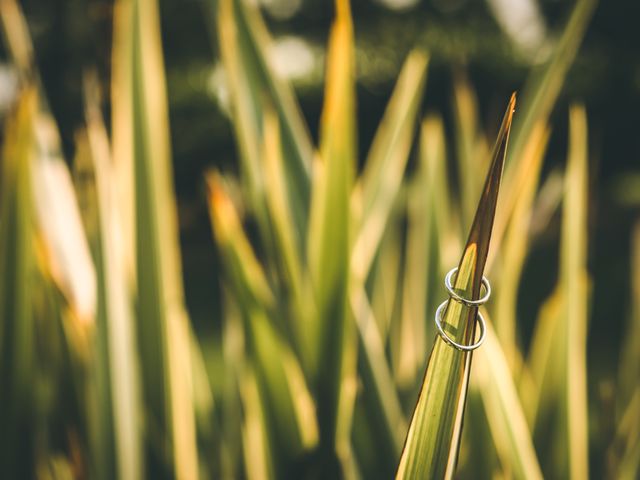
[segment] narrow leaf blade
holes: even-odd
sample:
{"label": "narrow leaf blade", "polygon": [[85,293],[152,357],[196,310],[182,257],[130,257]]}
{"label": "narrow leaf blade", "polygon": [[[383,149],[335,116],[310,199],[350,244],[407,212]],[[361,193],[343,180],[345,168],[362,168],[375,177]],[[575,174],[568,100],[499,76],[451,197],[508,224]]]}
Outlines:
{"label": "narrow leaf blade", "polygon": [[[453,348],[438,336],[430,357],[421,391],[411,423],[398,469],[397,478],[451,478],[454,474],[459,444],[471,362],[471,354]],[[508,105],[496,145],[493,158],[474,220],[453,287],[468,298],[479,298],[481,281],[487,255],[508,139],[515,103],[515,94]],[[450,300],[443,317],[443,328],[457,343],[472,344],[475,338],[476,310]]]}

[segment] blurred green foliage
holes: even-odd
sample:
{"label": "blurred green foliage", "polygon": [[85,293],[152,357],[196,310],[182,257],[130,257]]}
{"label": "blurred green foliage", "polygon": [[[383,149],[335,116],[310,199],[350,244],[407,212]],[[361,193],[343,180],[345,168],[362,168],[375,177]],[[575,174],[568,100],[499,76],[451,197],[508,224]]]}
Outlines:
{"label": "blurred green foliage", "polygon": [[[591,118],[580,100],[569,106],[568,127],[553,121],[572,64],[579,71],[598,71],[578,51],[596,6],[594,0],[579,0],[544,45],[545,58],[533,57],[498,35],[477,35],[489,27],[484,20],[450,26],[442,1],[425,8],[443,22],[432,24],[423,7],[393,16],[366,14],[368,2],[301,3],[294,19],[277,19],[274,29],[306,36],[274,39],[255,4],[239,0],[196,3],[201,14],[193,34],[170,21],[175,3],[138,0],[80,2],[93,21],[59,30],[80,58],[99,50],[95,70],[75,71],[74,88],[56,87],[46,48],[38,48],[44,8],[24,17],[16,0],[0,0],[0,17],[11,66],[1,79],[8,89],[0,177],[0,468],[5,478],[388,478],[396,473],[403,478],[418,478],[432,471],[448,478],[536,478],[637,477],[640,466],[640,399],[637,295],[639,235],[632,236],[631,299],[624,341],[607,348],[621,356],[596,366],[586,340],[599,334],[599,311],[590,300],[607,287],[589,256],[594,177]],[[484,260],[497,297],[486,307],[487,341],[474,355],[455,351],[437,336],[431,319],[443,295],[442,277],[463,257],[458,288],[477,294]],[[498,189],[482,190],[497,120],[491,101],[475,93],[461,64],[480,62],[506,85],[524,81],[507,150],[505,129],[490,179],[500,178],[495,166],[507,162],[495,213],[485,203]],[[219,142],[213,169],[201,173],[202,160],[175,162],[171,159],[198,158],[206,135]],[[535,256],[537,246],[559,236],[559,253],[541,262]],[[448,330],[472,313],[458,304],[444,315]],[[169,48],[175,31],[184,32],[184,56]],[[283,17],[290,2],[273,1],[267,15]],[[491,250],[472,260],[469,245],[486,247],[491,233]],[[480,211],[489,211],[481,228],[472,224],[481,193]],[[199,189],[191,193],[180,178],[197,176]],[[201,219],[209,213],[215,246]],[[68,94],[70,123],[59,113]],[[472,338],[473,327],[457,331],[456,338]],[[192,299],[194,322],[188,316],[184,297]],[[103,25],[98,36],[86,31],[93,22]],[[398,77],[390,97],[378,94]],[[361,14],[374,26],[359,30]],[[454,67],[450,82],[437,73]],[[213,67],[211,49],[221,54]],[[82,37],[100,40],[83,46]]]}

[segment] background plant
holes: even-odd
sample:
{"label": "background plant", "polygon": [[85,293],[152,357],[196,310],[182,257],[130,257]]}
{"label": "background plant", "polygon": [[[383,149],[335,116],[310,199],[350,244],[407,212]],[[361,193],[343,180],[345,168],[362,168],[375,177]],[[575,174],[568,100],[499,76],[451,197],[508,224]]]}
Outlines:
{"label": "background plant", "polygon": [[[452,147],[441,114],[421,110],[430,55],[418,48],[407,56],[387,108],[362,164],[358,162],[355,47],[349,2],[337,1],[329,42],[320,132],[316,148],[290,85],[275,73],[269,50],[272,41],[257,9],[239,0],[220,0],[210,12],[226,75],[240,174],[218,169],[207,174],[207,194],[214,236],[221,258],[222,339],[218,345],[195,337],[184,308],[159,18],[155,1],[117,1],[114,14],[109,130],[105,125],[99,82],[91,73],[84,76],[84,125],[76,136],[73,186],[34,59],[27,27],[14,1],[0,2],[5,39],[21,83],[17,103],[6,121],[2,166],[0,318],[2,423],[0,461],[8,478],[29,476],[150,477],[389,477],[395,473],[434,333],[431,317],[444,294],[440,281],[457,260],[479,196],[493,138],[480,128],[476,94],[462,74],[453,82]],[[586,110],[578,103],[570,108],[566,170],[541,170],[551,130],[550,115],[594,8],[593,1],[579,1],[546,62],[534,70],[522,90],[513,127],[487,268],[496,293],[485,315],[492,320],[487,344],[476,352],[458,468],[462,476],[587,477],[590,441],[594,458],[605,458],[611,475],[635,477],[638,467],[638,374],[637,321],[631,321],[615,390],[615,416],[599,415],[601,426],[594,426],[587,413],[599,411],[587,396],[586,344],[590,281],[587,266],[588,143]],[[562,219],[557,288],[541,308],[529,346],[518,318],[519,285],[530,246],[557,216]]]}

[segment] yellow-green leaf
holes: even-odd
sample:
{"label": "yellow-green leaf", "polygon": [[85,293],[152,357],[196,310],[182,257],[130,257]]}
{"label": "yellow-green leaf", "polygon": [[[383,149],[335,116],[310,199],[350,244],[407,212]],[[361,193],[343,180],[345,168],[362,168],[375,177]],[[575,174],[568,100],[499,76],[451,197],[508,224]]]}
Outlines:
{"label": "yellow-green leaf", "polygon": [[33,191],[31,176],[32,166],[36,152],[33,125],[37,107],[37,94],[34,88],[27,88],[21,93],[16,109],[8,118],[5,128],[1,164],[0,245],[0,349],[3,358],[0,364],[0,423],[0,462],[4,475],[15,478],[30,477],[33,473],[28,465],[18,464],[15,445],[24,445],[30,436],[33,402],[32,390],[35,379],[35,329],[33,288],[36,263],[35,236],[32,199]]}
{"label": "yellow-green leaf", "polygon": [[548,123],[548,118],[563,86],[566,75],[576,56],[590,20],[597,4],[597,0],[578,0],[560,38],[554,48],[548,61],[533,72],[527,82],[518,102],[520,106],[518,115],[513,126],[512,142],[506,165],[505,177],[504,204],[507,209],[511,209],[515,204],[513,200],[517,195],[526,175],[526,165],[518,161],[530,140],[530,136],[538,124]]}
{"label": "yellow-green leaf", "polygon": [[[133,201],[124,205],[125,241],[134,250],[135,280],[131,282],[135,292],[138,333],[140,353],[148,438],[154,446],[152,436],[160,434],[165,442],[155,443],[155,454],[177,478],[194,478],[198,471],[198,456],[191,379],[189,323],[184,304],[172,169],[165,80],[158,6],[155,0],[122,0],[116,3],[114,23],[114,131],[114,154],[122,171],[120,179],[124,197]],[[133,235],[134,242],[125,235]]]}
{"label": "yellow-green leaf", "polygon": [[106,478],[117,474],[121,478],[133,479],[141,476],[143,468],[140,399],[136,339],[133,321],[133,311],[128,291],[125,270],[125,261],[120,240],[122,225],[118,209],[113,167],[107,134],[98,105],[98,96],[95,78],[85,84],[87,130],[77,134],[75,166],[76,172],[76,188],[84,209],[84,225],[91,244],[97,275],[96,346],[91,370],[95,378],[95,407],[91,409],[94,449],[93,456],[95,475]]}
{"label": "yellow-green leaf", "polygon": [[281,131],[285,166],[285,185],[289,207],[292,212],[296,234],[300,242],[296,247],[302,249],[306,229],[310,198],[310,176],[313,148],[307,128],[291,87],[276,74],[269,56],[272,41],[257,8],[245,0],[222,0],[218,2],[217,29],[221,52],[232,100],[232,118],[235,124],[245,180],[248,184],[253,207],[259,214],[258,222],[264,222],[262,205],[265,189],[263,171],[259,163],[264,131],[262,122],[265,116],[265,101],[276,110]]}
{"label": "yellow-green leaf", "polygon": [[477,101],[475,94],[462,72],[456,72],[454,79],[454,109],[456,154],[461,200],[463,227],[467,227],[473,219],[476,200],[480,193],[482,178],[474,173],[481,168],[485,168],[490,153],[482,135],[480,135]]}
{"label": "yellow-green leaf", "polygon": [[[471,363],[471,353],[453,348],[438,335],[428,363],[423,384],[413,416],[398,469],[397,478],[452,478],[455,470]],[[494,150],[493,160],[490,167],[472,226],[453,286],[462,295],[468,298],[480,298],[481,281],[487,256],[508,140],[510,127],[515,105],[515,94],[508,105]],[[445,332],[456,342],[469,345],[475,342],[477,309],[449,299],[443,315],[442,324]]]}
{"label": "yellow-green leaf", "polygon": [[565,189],[561,246],[560,284],[566,300],[563,325],[561,331],[564,370],[564,383],[561,388],[560,406],[564,418],[560,421],[567,426],[564,440],[566,448],[567,469],[558,472],[566,478],[579,479],[588,478],[589,453],[588,448],[588,427],[586,369],[586,360],[588,302],[586,261],[587,253],[587,178],[588,172],[586,111],[583,106],[575,105],[570,108],[570,141]]}
{"label": "yellow-green leaf", "polygon": [[[314,181],[311,204],[307,249],[310,278],[317,310],[316,318],[309,322],[308,334],[316,340],[318,351],[313,353],[310,366],[311,380],[317,401],[321,448],[329,452],[335,448],[339,456],[349,448],[350,417],[355,395],[356,341],[354,327],[348,313],[350,248],[352,244],[350,202],[356,167],[355,67],[353,29],[350,8],[348,0],[336,0],[336,16],[330,35],[327,62],[325,97],[321,121],[320,142],[320,153],[313,170]],[[336,476],[337,463],[325,464],[325,475]]]}
{"label": "yellow-green leaf", "polygon": [[361,176],[356,186],[353,202],[353,208],[360,225],[357,232],[351,261],[353,273],[358,281],[364,281],[368,275],[373,259],[376,254],[396,196],[401,184],[412,144],[416,121],[423,94],[428,62],[428,58],[425,53],[415,49],[407,58],[382,121],[375,136]]}
{"label": "yellow-green leaf", "polygon": [[[499,289],[496,293],[494,313],[496,332],[513,368],[517,368],[516,356],[520,356],[517,350],[518,344],[516,314],[518,291],[521,276],[528,248],[529,227],[532,211],[532,207],[538,185],[542,163],[549,136],[549,130],[540,125],[531,136],[531,140],[520,161],[529,165],[527,172],[526,181],[520,190],[509,224],[505,231],[502,252]],[[491,268],[495,254],[489,256],[487,268]],[[496,244],[500,245],[499,239]]]}
{"label": "yellow-green leaf", "polygon": [[230,284],[242,314],[248,352],[256,378],[265,423],[265,432],[271,443],[268,453],[270,466],[276,474],[284,474],[283,468],[316,445],[318,434],[315,407],[300,366],[290,346],[284,340],[284,336],[275,328],[273,317],[278,314],[274,308],[273,299],[262,270],[242,230],[237,214],[225,190],[219,175],[213,174],[209,177],[210,197],[210,207],[213,229],[228,273],[231,279]]}
{"label": "yellow-green leaf", "polygon": [[522,406],[512,379],[510,364],[491,325],[488,314],[484,312],[487,323],[487,335],[484,345],[476,352],[474,374],[478,378],[479,388],[488,422],[497,451],[503,466],[503,470],[510,473],[515,479],[543,479],[533,443],[533,439],[526,420]]}

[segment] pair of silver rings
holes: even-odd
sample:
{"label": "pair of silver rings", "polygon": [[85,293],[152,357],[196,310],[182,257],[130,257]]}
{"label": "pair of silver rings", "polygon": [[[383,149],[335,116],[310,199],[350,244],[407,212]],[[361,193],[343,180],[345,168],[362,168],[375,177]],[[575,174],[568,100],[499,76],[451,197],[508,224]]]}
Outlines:
{"label": "pair of silver rings", "polygon": [[457,266],[447,273],[445,280],[445,286],[449,295],[450,299],[444,301],[437,309],[435,315],[435,323],[439,334],[446,343],[461,351],[472,351],[481,346],[484,341],[486,334],[486,321],[478,309],[477,314],[477,319],[480,325],[480,338],[474,343],[470,345],[463,345],[458,343],[446,334],[442,326],[442,320],[444,311],[449,301],[453,300],[463,304],[469,307],[479,307],[489,300],[491,293],[491,289],[489,281],[486,277],[482,276],[482,283],[485,293],[480,299],[475,300],[464,298],[455,291],[452,282],[454,275],[459,271]]}

